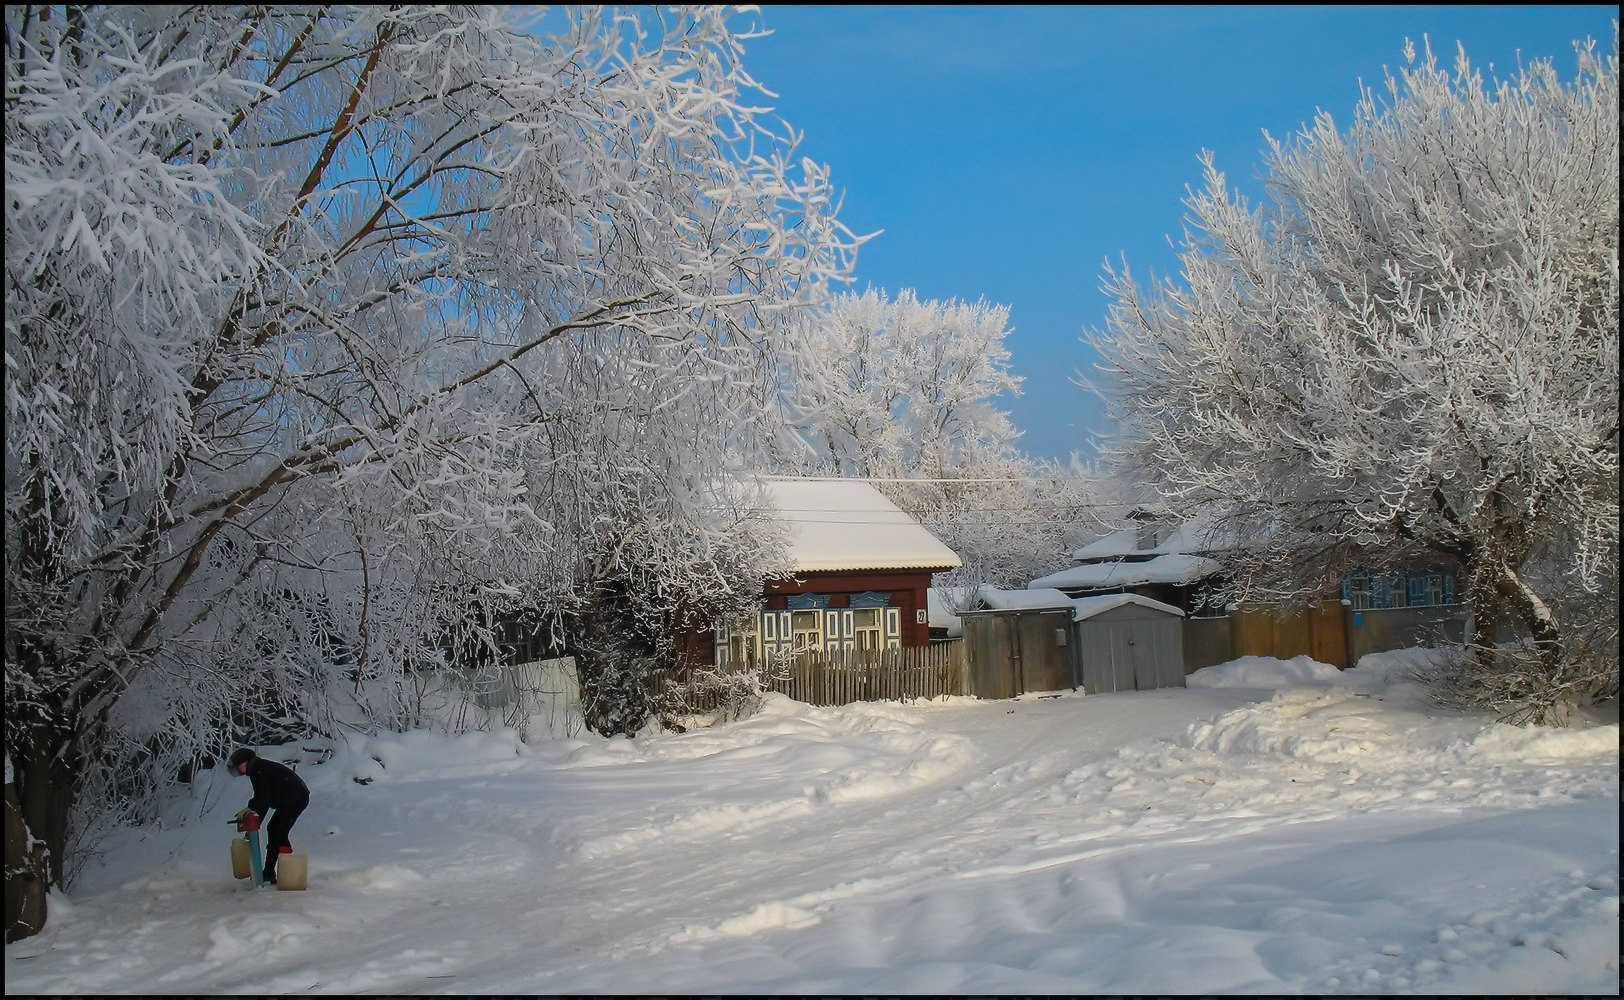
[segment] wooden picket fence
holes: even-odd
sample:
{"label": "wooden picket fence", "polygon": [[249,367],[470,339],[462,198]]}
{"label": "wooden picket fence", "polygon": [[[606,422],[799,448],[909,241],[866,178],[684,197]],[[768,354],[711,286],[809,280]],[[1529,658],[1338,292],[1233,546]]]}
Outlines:
{"label": "wooden picket fence", "polygon": [[768,658],[763,662],[710,667],[693,673],[683,682],[664,670],[651,677],[655,690],[676,698],[691,712],[711,711],[751,680],[761,688],[782,693],[793,699],[818,706],[834,706],[860,701],[901,700],[967,694],[964,642],[954,640],[921,647],[898,647],[876,650],[810,651]]}

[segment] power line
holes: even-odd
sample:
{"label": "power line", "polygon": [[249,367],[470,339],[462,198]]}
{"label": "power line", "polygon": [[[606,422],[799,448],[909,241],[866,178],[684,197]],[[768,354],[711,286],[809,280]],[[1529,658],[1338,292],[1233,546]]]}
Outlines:
{"label": "power line", "polygon": [[[1073,504],[1061,502],[1034,502],[1030,504],[982,506],[954,506],[943,508],[928,508],[929,512],[941,511],[949,514],[964,513],[992,513],[1018,511],[1029,508],[1052,508],[1057,510],[1076,509],[1099,509],[1115,506],[1098,504]],[[855,508],[785,507],[769,508],[753,507],[744,509],[747,513],[760,514],[782,513],[787,514],[896,514],[897,510],[889,508]]]}
{"label": "power line", "polygon": [[844,482],[887,483],[986,483],[1011,485],[1033,482],[1097,482],[1098,478],[1066,476],[926,478],[882,477],[848,477],[763,475],[756,478],[768,481],[781,482]]}

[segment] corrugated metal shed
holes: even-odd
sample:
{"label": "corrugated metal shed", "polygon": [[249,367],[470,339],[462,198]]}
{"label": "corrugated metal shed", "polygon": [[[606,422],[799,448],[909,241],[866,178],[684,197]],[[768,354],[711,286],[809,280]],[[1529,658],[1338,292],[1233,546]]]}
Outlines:
{"label": "corrugated metal shed", "polygon": [[1135,601],[1113,601],[1113,596],[1084,599],[1078,603],[1097,602],[1099,606],[1073,622],[1073,663],[1079,683],[1087,693],[1144,690],[1185,685],[1182,636],[1183,614],[1180,610],[1142,597]]}

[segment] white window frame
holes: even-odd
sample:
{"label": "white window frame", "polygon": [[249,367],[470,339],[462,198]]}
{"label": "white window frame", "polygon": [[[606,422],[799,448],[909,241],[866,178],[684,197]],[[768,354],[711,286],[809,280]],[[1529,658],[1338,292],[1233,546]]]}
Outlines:
{"label": "white window frame", "polygon": [[1408,584],[1407,577],[1401,573],[1387,577],[1384,582],[1388,589],[1388,608],[1393,609],[1402,609],[1408,607]]}
{"label": "white window frame", "polygon": [[1356,576],[1350,577],[1350,596],[1352,609],[1356,611],[1370,610],[1372,593],[1371,588],[1371,578],[1367,576]]}
{"label": "white window frame", "polygon": [[[791,650],[798,653],[808,650],[822,650],[824,636],[823,611],[818,609],[793,610],[790,614],[791,636]],[[805,622],[812,622],[812,628],[803,628]]]}
{"label": "white window frame", "polygon": [[851,610],[854,647],[859,650],[880,649],[885,647],[884,622],[883,608],[870,607],[868,608],[855,608]]}

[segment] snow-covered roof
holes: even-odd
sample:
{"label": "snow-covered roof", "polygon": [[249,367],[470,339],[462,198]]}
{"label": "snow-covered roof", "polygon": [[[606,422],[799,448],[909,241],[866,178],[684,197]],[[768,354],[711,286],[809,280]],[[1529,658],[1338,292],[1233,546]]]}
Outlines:
{"label": "snow-covered roof", "polygon": [[1072,599],[1057,589],[1036,588],[1025,590],[1004,590],[983,584],[977,591],[977,597],[987,609],[998,610],[1072,610],[1074,621],[1083,621],[1115,608],[1131,604],[1184,616],[1182,609],[1135,594],[1112,594]]}
{"label": "snow-covered roof", "polygon": [[1219,528],[1210,515],[1198,514],[1182,521],[1163,542],[1153,547],[1143,548],[1138,547],[1139,531],[1137,526],[1123,528],[1078,549],[1072,553],[1072,558],[1080,562],[1115,560],[1130,555],[1200,554],[1231,549],[1237,544],[1233,531]]}
{"label": "snow-covered roof", "polygon": [[881,569],[926,569],[937,571],[961,566],[961,559],[921,524],[882,495],[873,485],[862,481],[830,479],[764,480],[763,485],[788,528],[792,566],[798,572]]}
{"label": "snow-covered roof", "polygon": [[1218,572],[1222,565],[1215,560],[1201,556],[1178,554],[1166,554],[1141,562],[1110,562],[1086,564],[1072,567],[1032,580],[1030,586],[1034,588],[1089,589],[1156,584],[1187,585]]}
{"label": "snow-covered roof", "polygon": [[1179,608],[1136,594],[1109,594],[1075,599],[1072,603],[1076,609],[1074,616],[1074,621],[1083,621],[1118,607],[1131,604],[1171,613],[1184,617],[1184,612]]}
{"label": "snow-covered roof", "polygon": [[977,589],[977,597],[985,607],[997,610],[1032,610],[1071,607],[1072,599],[1056,589],[1005,590],[984,584]]}
{"label": "snow-covered roof", "polygon": [[1137,547],[1138,534],[1137,529],[1129,528],[1116,531],[1076,550],[1072,554],[1073,559],[1084,562],[1102,559],[1115,559],[1140,551]]}

